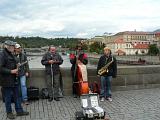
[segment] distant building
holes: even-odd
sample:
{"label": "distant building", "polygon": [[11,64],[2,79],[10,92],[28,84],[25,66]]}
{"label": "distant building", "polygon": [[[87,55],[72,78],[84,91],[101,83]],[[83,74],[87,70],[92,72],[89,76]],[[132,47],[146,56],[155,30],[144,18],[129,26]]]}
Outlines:
{"label": "distant building", "polygon": [[98,37],[96,36],[93,38],[91,38],[91,42],[98,41],[104,43],[106,46],[111,48],[113,54],[120,55],[129,55],[142,54],[146,54],[148,53],[148,49],[150,44],[157,44],[158,46],[160,39],[160,33],[149,32],[131,31],[126,31],[124,32],[120,32],[114,35],[110,35],[106,34],[102,36]]}
{"label": "distant building", "polygon": [[155,32],[155,38],[158,42],[157,46],[158,46],[159,49],[160,47],[160,31],[156,31],[158,32]]}

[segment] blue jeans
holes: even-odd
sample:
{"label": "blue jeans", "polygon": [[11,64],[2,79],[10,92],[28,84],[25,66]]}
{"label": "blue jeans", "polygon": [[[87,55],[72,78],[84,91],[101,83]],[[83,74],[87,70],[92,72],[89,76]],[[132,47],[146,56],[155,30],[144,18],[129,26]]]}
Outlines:
{"label": "blue jeans", "polygon": [[21,101],[19,95],[19,87],[17,86],[13,87],[3,87],[3,91],[5,103],[6,111],[7,113],[12,112],[11,101],[12,96],[13,96],[15,105],[15,108],[16,112],[23,112],[22,106],[21,105]]}
{"label": "blue jeans", "polygon": [[101,86],[100,93],[100,97],[105,97],[106,98],[111,97],[111,82],[112,76],[101,76]]}
{"label": "blue jeans", "polygon": [[27,93],[26,80],[26,76],[24,75],[25,76],[20,76],[20,85],[21,89],[22,101],[27,101],[28,100]]}

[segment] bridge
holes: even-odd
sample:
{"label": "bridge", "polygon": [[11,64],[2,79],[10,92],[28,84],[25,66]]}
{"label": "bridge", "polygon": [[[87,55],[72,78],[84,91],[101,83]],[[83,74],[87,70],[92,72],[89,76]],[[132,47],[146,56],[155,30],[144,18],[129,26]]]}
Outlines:
{"label": "bridge", "polygon": [[[159,81],[160,75],[160,65],[153,65],[149,66],[118,66],[118,73],[117,78],[113,79],[112,84],[113,97],[113,101],[111,102],[108,101],[100,102],[100,106],[102,106],[107,113],[107,116],[112,120],[160,120],[160,113],[159,115],[160,108],[159,106],[160,102],[160,79]],[[71,95],[72,81],[70,72],[70,68],[61,68],[62,74],[63,84],[64,98],[62,98],[60,102],[52,101],[54,102],[49,102],[45,99],[43,100],[41,99],[37,101],[31,101],[29,106],[23,105],[24,109],[30,112],[30,115],[25,117],[17,117],[17,120],[74,120],[75,118],[74,112],[81,110],[80,99],[78,98],[73,98]],[[37,69],[31,69],[31,77],[28,81],[28,86],[33,86],[37,87],[41,90],[42,88],[46,87],[44,69],[42,68]],[[89,83],[100,80],[96,75],[96,68],[88,68],[88,75]],[[1,100],[0,103],[0,114],[1,120],[6,120],[6,116],[4,106]]]}
{"label": "bridge", "polygon": [[[113,91],[126,90],[143,89],[147,88],[151,88],[160,87],[160,65],[150,65],[148,66],[120,66],[119,65],[117,73],[118,72],[117,78],[114,78],[112,82],[112,87]],[[45,82],[45,75],[44,68],[40,68],[38,69],[34,68],[32,69],[31,70],[31,77],[28,82],[29,82],[29,86],[34,86],[40,88],[40,89],[46,87]],[[71,95],[72,84],[72,80],[71,76],[70,69],[69,67],[64,67],[62,68],[61,68],[63,84],[63,90],[65,95]],[[96,81],[97,81],[100,79],[96,74],[96,68],[90,67],[89,67],[87,71],[88,71],[88,77],[89,83]]]}

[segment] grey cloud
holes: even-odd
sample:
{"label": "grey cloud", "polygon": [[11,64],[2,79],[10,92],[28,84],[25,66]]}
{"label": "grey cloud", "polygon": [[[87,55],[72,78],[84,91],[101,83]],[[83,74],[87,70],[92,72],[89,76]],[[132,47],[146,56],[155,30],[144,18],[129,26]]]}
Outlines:
{"label": "grey cloud", "polygon": [[[148,29],[152,27],[150,24],[154,25],[153,27],[160,24],[158,23],[160,15],[157,13],[160,9],[158,5],[159,1],[143,0],[136,0],[132,1],[124,0],[115,0],[117,1],[109,0],[98,0],[100,1],[94,0],[46,0],[48,1],[42,0],[1,0],[0,5],[0,24],[5,25],[7,29],[0,31],[1,34],[7,34],[37,36],[47,36],[45,37],[54,36],[68,36],[73,37],[80,33],[86,33],[87,37],[92,37],[95,35],[101,35],[105,32],[116,32],[120,30],[126,23],[130,23],[135,22],[136,26],[144,21],[146,22],[146,27],[142,26],[144,28]],[[20,28],[20,30],[14,31],[14,29],[11,30],[9,26],[7,26],[8,22],[9,23],[14,26],[18,27],[16,23],[23,23],[24,27]],[[154,15],[146,14],[144,15],[145,11],[143,11],[147,6],[151,6],[150,10],[154,11]],[[50,21],[48,22],[38,22],[47,25],[31,26],[32,21]],[[61,25],[61,29],[55,30],[57,29],[52,28],[52,24],[54,28],[54,23],[59,22],[57,23]],[[144,8],[138,13],[140,14],[135,13],[136,10],[142,8],[140,7]],[[21,28],[23,30],[20,33]]]}

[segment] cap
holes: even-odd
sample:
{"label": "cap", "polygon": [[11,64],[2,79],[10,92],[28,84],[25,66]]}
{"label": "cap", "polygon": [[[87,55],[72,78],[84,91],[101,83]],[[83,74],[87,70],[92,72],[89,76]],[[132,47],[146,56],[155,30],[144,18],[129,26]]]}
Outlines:
{"label": "cap", "polygon": [[16,43],[10,40],[7,40],[3,43],[7,45],[14,46],[15,44]]}
{"label": "cap", "polygon": [[21,48],[20,44],[16,43],[18,44],[15,44],[15,48]]}

